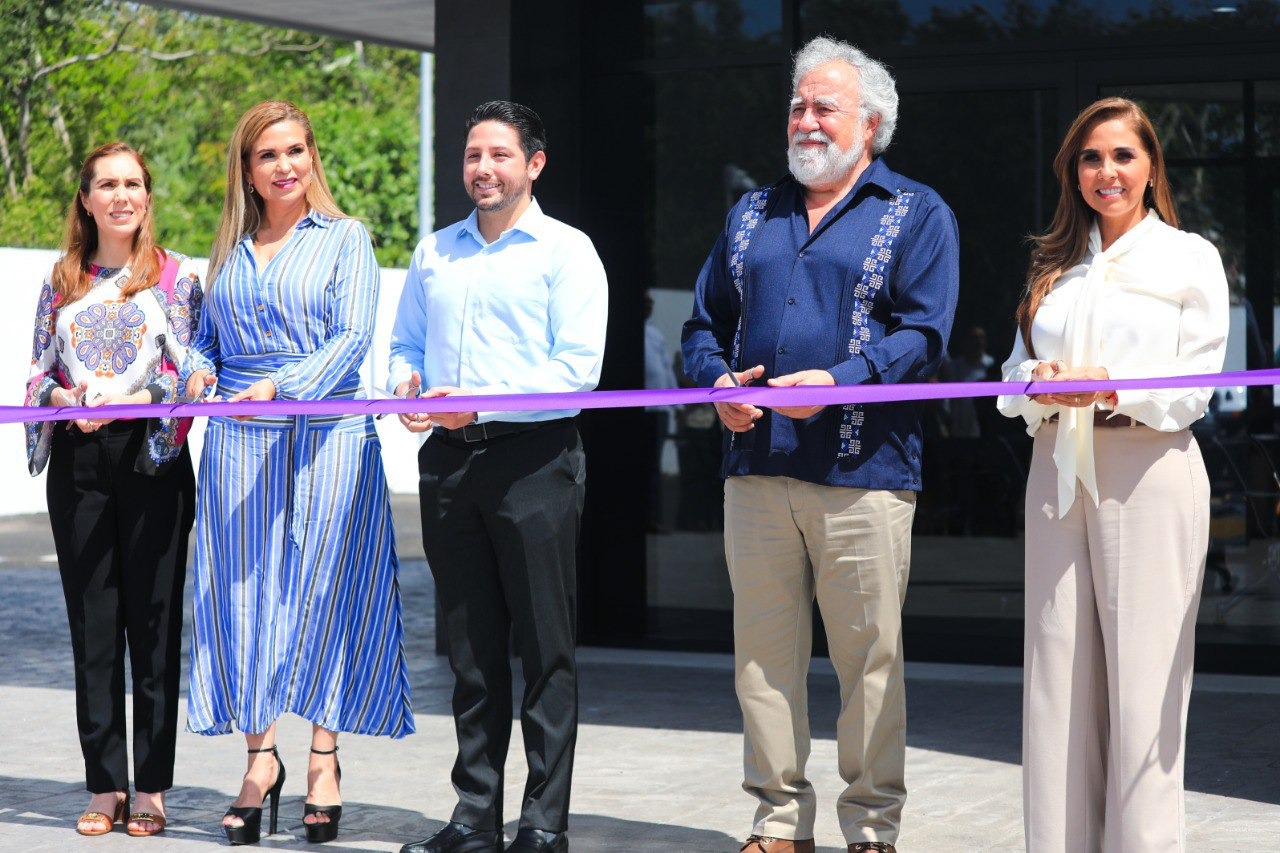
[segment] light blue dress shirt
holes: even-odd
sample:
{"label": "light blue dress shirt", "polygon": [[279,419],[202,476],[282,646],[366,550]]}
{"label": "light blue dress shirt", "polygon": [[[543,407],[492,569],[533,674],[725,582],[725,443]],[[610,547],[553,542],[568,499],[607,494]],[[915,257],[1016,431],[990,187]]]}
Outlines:
{"label": "light blue dress shirt", "polygon": [[[514,226],[490,244],[481,234],[475,210],[468,218],[427,236],[416,249],[404,285],[391,338],[388,390],[392,391],[416,369],[422,374],[423,390],[437,385],[457,386],[477,394],[544,393],[592,390],[599,381],[607,322],[607,283],[604,269],[587,235],[544,214],[535,199]],[[578,409],[552,411],[479,413],[478,421],[532,422],[574,416]]]}

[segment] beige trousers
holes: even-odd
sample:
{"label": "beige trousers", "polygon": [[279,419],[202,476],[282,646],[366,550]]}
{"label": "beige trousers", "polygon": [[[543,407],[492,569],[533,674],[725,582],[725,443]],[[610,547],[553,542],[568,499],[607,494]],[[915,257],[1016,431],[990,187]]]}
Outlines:
{"label": "beige trousers", "polygon": [[1023,761],[1025,833],[1029,853],[1140,853],[1184,850],[1183,757],[1194,648],[1194,629],[1207,550],[1209,486],[1199,447],[1188,431],[1165,434],[1145,427],[1096,429],[1094,439],[1100,506],[1080,490],[1067,515],[1058,518],[1053,450],[1057,426],[1048,422],[1036,435],[1026,500],[1026,578]]}
{"label": "beige trousers", "polygon": [[841,829],[848,841],[896,841],[905,794],[905,699],[902,664],[901,609],[907,585],[915,494],[817,485],[783,477],[734,476],[725,485],[725,543],[733,592],[737,694],[743,711],[745,740],[744,789],[759,800],[753,833],[796,840],[814,838],[815,792],[804,771],[810,748],[806,682],[811,652],[813,600],[818,602],[840,688],[841,707],[837,724],[839,773],[847,786],[836,802]]}

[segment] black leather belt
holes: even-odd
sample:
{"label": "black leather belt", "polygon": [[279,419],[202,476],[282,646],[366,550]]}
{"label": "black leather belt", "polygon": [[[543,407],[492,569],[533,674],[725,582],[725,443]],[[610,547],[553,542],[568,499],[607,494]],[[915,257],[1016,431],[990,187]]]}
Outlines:
{"label": "black leather belt", "polygon": [[513,422],[495,421],[469,424],[459,429],[449,429],[437,426],[432,430],[432,435],[448,443],[455,444],[477,444],[501,437],[540,429],[556,425],[571,423],[572,418],[560,418],[555,420],[527,422]]}
{"label": "black leather belt", "polygon": [[[1094,427],[1115,428],[1144,426],[1141,422],[1129,416],[1119,415],[1111,416],[1113,412],[1095,409],[1093,416]],[[1054,413],[1048,420],[1053,422],[1058,420],[1058,413]]]}

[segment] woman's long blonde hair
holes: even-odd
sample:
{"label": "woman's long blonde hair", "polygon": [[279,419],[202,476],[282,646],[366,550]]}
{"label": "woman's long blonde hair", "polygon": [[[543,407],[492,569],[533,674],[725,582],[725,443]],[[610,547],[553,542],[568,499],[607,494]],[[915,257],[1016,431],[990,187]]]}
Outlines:
{"label": "woman's long blonde hair", "polygon": [[290,101],[272,100],[260,103],[246,111],[238,121],[230,141],[227,154],[227,180],[222,214],[211,252],[206,288],[214,281],[236,245],[247,235],[256,232],[262,220],[263,202],[260,196],[249,192],[247,162],[254,144],[268,127],[284,121],[296,122],[303,130],[312,161],[312,180],[305,197],[310,209],[334,218],[346,218],[334,199],[328,185],[310,121],[306,114]]}
{"label": "woman's long blonde hair", "polygon": [[1139,105],[1125,98],[1112,97],[1099,100],[1085,108],[1072,123],[1054,160],[1053,167],[1060,185],[1060,196],[1050,227],[1045,234],[1028,238],[1033,244],[1026,288],[1016,311],[1017,324],[1028,352],[1034,357],[1030,330],[1039,304],[1063,272],[1081,261],[1087,249],[1090,229],[1096,214],[1085,200],[1078,187],[1078,159],[1085,140],[1097,124],[1116,119],[1123,120],[1139,138],[1151,161],[1151,184],[1144,190],[1143,203],[1146,210],[1154,209],[1164,222],[1176,228],[1178,222],[1161,148],[1153,125]]}
{"label": "woman's long blonde hair", "polygon": [[90,291],[92,281],[91,266],[99,241],[96,222],[84,205],[84,198],[89,194],[98,160],[123,153],[133,157],[141,168],[147,197],[147,204],[134,235],[129,263],[130,275],[120,291],[126,296],[145,290],[157,281],[165,258],[163,251],[157,247],[154,240],[151,198],[152,177],[143,156],[127,144],[117,141],[100,146],[88,155],[81,167],[77,192],[67,212],[61,255],[53,269],[51,284],[59,303],[75,302]]}

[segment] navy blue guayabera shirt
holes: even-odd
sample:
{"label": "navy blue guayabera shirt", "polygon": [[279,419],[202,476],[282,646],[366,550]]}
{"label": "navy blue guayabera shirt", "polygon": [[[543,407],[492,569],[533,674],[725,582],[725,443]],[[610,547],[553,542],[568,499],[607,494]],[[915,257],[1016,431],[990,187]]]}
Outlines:
{"label": "navy blue guayabera shirt", "polygon": [[[838,385],[923,381],[938,368],[950,334],[958,293],[958,235],[954,214],[932,189],[895,173],[878,158],[864,171],[847,197],[833,207],[811,234],[801,186],[788,175],[773,186],[744,256],[744,300],[739,299],[729,264],[735,235],[752,205],[750,193],[738,201],[698,278],[693,315],[683,328],[682,347],[686,372],[699,386],[712,386],[732,357],[735,334],[746,302],[736,369],[762,364],[767,378],[809,369],[828,369]],[[767,410],[752,430],[727,440],[722,474],[786,476],[818,484],[886,490],[920,490],[922,440],[917,402],[869,404],[846,416],[842,406],[829,406],[808,420],[795,420]],[[888,227],[892,245],[879,270],[874,262]],[[894,199],[905,190],[905,213],[893,224]],[[847,440],[849,417],[858,423],[853,453]],[[868,294],[868,274],[879,275]]]}

